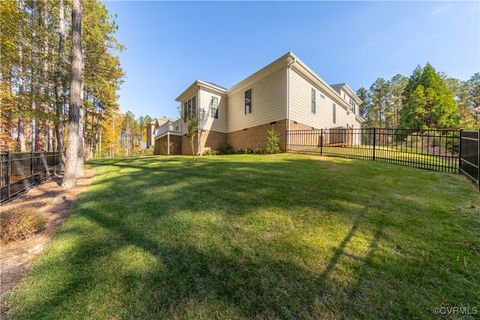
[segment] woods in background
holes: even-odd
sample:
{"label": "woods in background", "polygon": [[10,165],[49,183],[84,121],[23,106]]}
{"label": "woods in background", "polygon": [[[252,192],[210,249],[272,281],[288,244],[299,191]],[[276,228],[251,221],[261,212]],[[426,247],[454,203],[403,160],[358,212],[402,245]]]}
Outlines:
{"label": "woods in background", "polygon": [[[0,50],[1,54],[0,79],[0,151],[42,151],[65,150],[68,143],[67,134],[70,107],[72,72],[72,12],[73,0],[46,0],[42,1],[24,0],[8,0],[2,2],[0,8]],[[117,27],[113,17],[99,0],[84,0],[79,3],[81,10],[81,68],[79,116],[79,135],[82,149],[87,159],[92,157],[126,155],[138,152],[140,144],[141,132],[139,126],[144,125],[145,116],[135,120],[132,113],[121,114],[117,101],[119,88],[124,75],[117,53],[125,48],[114,38]]]}
{"label": "woods in background", "polygon": [[360,114],[365,120],[363,127],[392,128],[432,129],[480,129],[479,115],[480,111],[480,73],[476,73],[467,81],[450,78],[445,74],[437,72],[431,64],[427,63],[424,67],[418,66],[410,77],[398,74],[388,80],[379,77],[368,89],[362,87],[356,93],[363,102],[360,108]]}

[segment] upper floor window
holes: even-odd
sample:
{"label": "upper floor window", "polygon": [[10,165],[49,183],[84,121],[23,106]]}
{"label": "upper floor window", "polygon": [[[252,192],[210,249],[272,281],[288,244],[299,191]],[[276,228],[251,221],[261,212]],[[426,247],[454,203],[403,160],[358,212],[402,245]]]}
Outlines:
{"label": "upper floor window", "polygon": [[244,112],[245,114],[250,113],[252,113],[252,89],[250,89],[245,91],[245,107]]}
{"label": "upper floor window", "polygon": [[332,110],[332,121],[335,125],[336,121],[336,105],[337,104],[333,103]]}
{"label": "upper floor window", "polygon": [[196,96],[193,96],[191,100],[192,100],[192,114],[197,115],[197,109]]}
{"label": "upper floor window", "polygon": [[325,98],[325,96],[324,95],[320,93],[320,97],[323,101]]}
{"label": "upper floor window", "polygon": [[197,114],[197,105],[196,96],[193,96],[193,97],[185,101],[184,100],[183,109],[183,118],[186,119],[190,117],[191,117],[192,114],[195,115]]}
{"label": "upper floor window", "polygon": [[311,112],[314,114],[316,114],[316,91],[313,87],[311,90]]}
{"label": "upper floor window", "polygon": [[212,96],[210,102],[210,116],[213,118],[218,119],[218,97],[216,97]]}

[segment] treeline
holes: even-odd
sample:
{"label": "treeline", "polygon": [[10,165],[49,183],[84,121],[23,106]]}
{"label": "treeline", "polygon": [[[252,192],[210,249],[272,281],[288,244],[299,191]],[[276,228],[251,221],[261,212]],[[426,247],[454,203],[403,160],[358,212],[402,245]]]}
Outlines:
{"label": "treeline", "polygon": [[443,73],[437,72],[431,64],[427,63],[424,67],[419,66],[415,69],[410,77],[398,74],[387,80],[379,77],[368,89],[362,87],[356,92],[363,102],[360,108],[360,114],[365,120],[363,127],[394,128],[432,129],[480,129],[479,115],[480,109],[480,73],[475,73],[469,80],[465,81],[449,77]]}
{"label": "treeline", "polygon": [[[73,56],[72,49],[72,8],[75,0],[3,0],[0,7],[0,50],[1,54],[0,77],[0,151],[49,151],[66,149],[70,106]],[[76,1],[80,3],[81,28],[78,33],[81,35],[80,58],[81,65],[80,76],[79,140],[86,158],[97,156],[113,156],[129,154],[138,149],[140,132],[138,128],[143,117],[135,120],[133,114],[120,112],[117,100],[124,73],[117,55],[124,48],[115,37],[117,26],[113,17],[99,0]]]}

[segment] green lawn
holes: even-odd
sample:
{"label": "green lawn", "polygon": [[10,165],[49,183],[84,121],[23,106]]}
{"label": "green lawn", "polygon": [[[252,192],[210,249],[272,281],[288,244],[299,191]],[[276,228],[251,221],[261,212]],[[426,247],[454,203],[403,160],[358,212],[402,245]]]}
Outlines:
{"label": "green lawn", "polygon": [[480,197],[474,186],[461,176],[366,161],[303,155],[284,154],[271,156],[251,155],[216,156],[203,158],[200,164],[192,166],[190,158],[161,156],[97,161],[89,162],[97,172],[96,180],[80,198],[48,249],[34,264],[26,279],[6,301],[12,318],[89,319],[119,318],[142,319],[240,319],[253,318],[312,319],[437,318],[433,308],[444,306],[480,306]]}
{"label": "green lawn", "polygon": [[[401,147],[397,148],[393,146],[389,147],[377,146],[375,149],[375,158],[379,161],[409,166],[431,170],[450,172],[458,172],[458,155],[446,154],[430,154],[417,148]],[[360,159],[372,159],[374,152],[373,146],[367,145],[352,145],[354,146],[340,147],[324,146],[323,148],[312,146],[298,146],[293,149],[299,152],[320,154],[335,156],[341,156]]]}

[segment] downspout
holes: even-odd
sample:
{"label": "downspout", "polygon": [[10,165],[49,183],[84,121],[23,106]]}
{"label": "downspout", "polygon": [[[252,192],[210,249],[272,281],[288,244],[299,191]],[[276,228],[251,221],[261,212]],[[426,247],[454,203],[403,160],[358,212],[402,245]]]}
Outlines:
{"label": "downspout", "polygon": [[[197,114],[197,120],[199,125],[200,125],[200,121],[198,121],[199,119],[201,103],[201,96],[200,98],[201,92],[200,87],[201,86],[197,85],[198,90],[197,99],[197,106],[196,110]],[[197,132],[197,156],[199,156],[201,155],[200,150],[201,140],[201,131],[203,128],[198,127]]]}
{"label": "downspout", "polygon": [[287,126],[285,151],[288,151],[288,147],[290,144],[290,113],[289,115],[290,107],[290,72],[291,66],[296,62],[296,58],[294,55],[292,60],[287,67],[287,102],[286,104]]}

